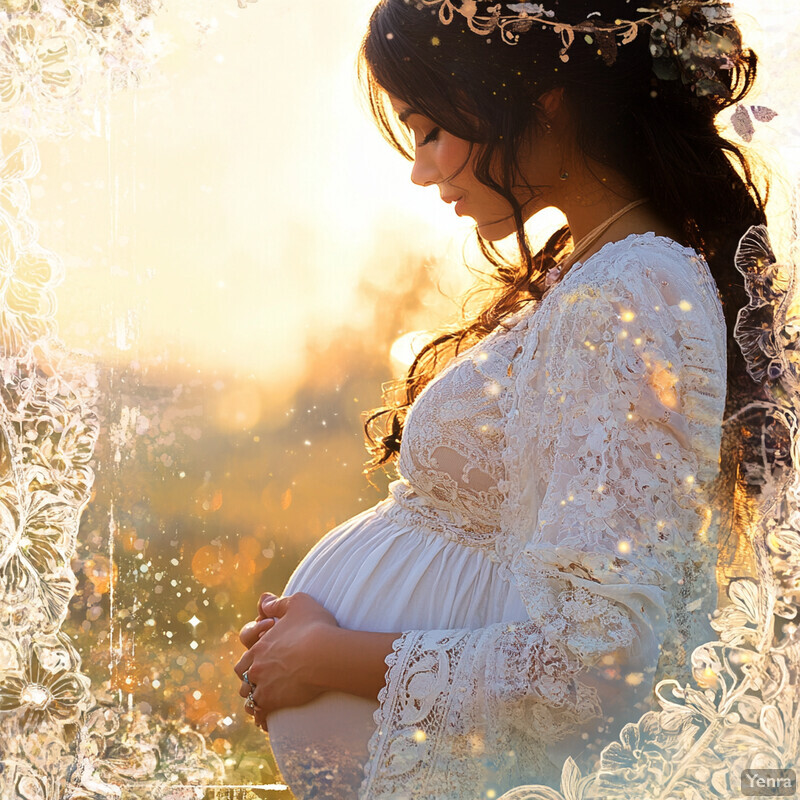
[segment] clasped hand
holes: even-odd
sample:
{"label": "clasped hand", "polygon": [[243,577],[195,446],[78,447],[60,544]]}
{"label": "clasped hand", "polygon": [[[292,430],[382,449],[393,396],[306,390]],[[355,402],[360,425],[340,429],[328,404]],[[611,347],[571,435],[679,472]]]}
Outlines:
{"label": "clasped hand", "polygon": [[279,598],[271,593],[264,593],[259,600],[258,618],[242,627],[239,638],[247,650],[233,669],[242,682],[239,694],[243,697],[249,697],[251,692],[254,705],[248,703],[245,707],[248,713],[254,716],[257,725],[267,732],[267,714],[282,708],[305,705],[327,689],[319,676],[320,667],[324,662],[319,646],[325,627],[339,627],[336,618],[306,593],[300,592]]}

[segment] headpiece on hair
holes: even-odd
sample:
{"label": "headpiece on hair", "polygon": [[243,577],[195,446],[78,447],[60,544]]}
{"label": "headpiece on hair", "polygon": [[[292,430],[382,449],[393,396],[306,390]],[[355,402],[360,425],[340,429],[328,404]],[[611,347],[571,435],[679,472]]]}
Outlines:
{"label": "headpiece on hair", "polygon": [[718,78],[719,69],[732,69],[742,50],[741,38],[734,22],[731,3],[723,0],[658,0],[635,10],[642,16],[632,19],[603,20],[601,11],[591,12],[583,22],[572,24],[558,20],[554,11],[539,3],[526,2],[506,3],[483,0],[414,0],[419,7],[439,6],[439,19],[444,24],[450,24],[457,13],[466,19],[469,29],[476,33],[487,36],[496,32],[509,44],[517,44],[520,36],[537,24],[549,27],[563,40],[559,58],[565,62],[569,60],[569,51],[578,37],[591,46],[596,46],[598,54],[607,65],[615,64],[618,47],[633,42],[642,27],[650,27],[650,44],[654,73],[662,80],[681,80],[697,97],[710,95],[730,98],[730,91]]}

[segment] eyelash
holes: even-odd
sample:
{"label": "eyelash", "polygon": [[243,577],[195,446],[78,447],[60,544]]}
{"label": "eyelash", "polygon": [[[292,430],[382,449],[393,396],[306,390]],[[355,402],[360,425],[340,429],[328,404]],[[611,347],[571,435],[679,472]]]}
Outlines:
{"label": "eyelash", "polygon": [[420,145],[421,147],[435,140],[440,132],[440,128],[436,126],[422,141]]}

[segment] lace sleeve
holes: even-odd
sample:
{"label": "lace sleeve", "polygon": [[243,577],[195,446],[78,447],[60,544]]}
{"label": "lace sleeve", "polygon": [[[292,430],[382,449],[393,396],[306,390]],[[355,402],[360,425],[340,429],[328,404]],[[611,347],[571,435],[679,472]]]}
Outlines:
{"label": "lace sleeve", "polygon": [[380,695],[362,798],[486,796],[525,782],[544,782],[556,776],[566,754],[591,753],[649,707],[656,670],[682,661],[675,653],[660,659],[660,648],[680,626],[687,640],[685,581],[709,580],[712,548],[704,487],[717,473],[726,381],[724,323],[718,297],[709,295],[698,271],[673,262],[660,268],[636,263],[567,284],[536,312],[542,316],[527,335],[507,420],[503,518],[505,557],[530,618],[474,630],[404,631],[387,660],[387,683]]}

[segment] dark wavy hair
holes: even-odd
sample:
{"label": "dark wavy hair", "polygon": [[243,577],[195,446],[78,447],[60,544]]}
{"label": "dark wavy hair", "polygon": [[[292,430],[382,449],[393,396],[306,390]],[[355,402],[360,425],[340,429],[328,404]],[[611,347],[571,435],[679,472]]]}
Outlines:
{"label": "dark wavy hair", "polygon": [[[383,137],[410,161],[414,159],[413,146],[403,135],[388,101],[388,92],[430,118],[439,127],[476,145],[475,177],[507,200],[515,219],[519,261],[505,261],[498,249],[475,229],[480,250],[493,267],[498,286],[490,302],[466,324],[440,333],[420,350],[402,381],[391,383],[396,401],[365,413],[364,427],[372,460],[365,465],[364,475],[397,458],[406,413],[422,389],[465,344],[473,345],[524,304],[541,300],[546,272],[571,250],[572,240],[567,225],[554,232],[543,248],[534,253],[524,228],[523,210],[510,189],[519,173],[517,155],[526,134],[544,131],[540,95],[562,86],[580,150],[589,157],[614,169],[650,200],[660,217],[682,232],[683,241],[704,256],[716,281],[727,324],[728,383],[725,416],[731,419],[723,437],[723,470],[743,491],[735,513],[747,516],[747,482],[739,465],[762,447],[763,415],[755,421],[752,414],[736,415],[747,404],[764,396],[764,387],[751,380],[733,333],[738,310],[749,302],[741,276],[734,266],[735,249],[741,236],[753,225],[765,224],[770,185],[766,168],[754,171],[747,154],[717,131],[716,115],[743,100],[756,80],[758,58],[753,50],[743,48],[730,69],[719,69],[717,78],[725,93],[698,96],[680,79],[661,79],[654,74],[648,27],[642,25],[635,40],[619,47],[614,64],[604,63],[596,46],[576,38],[566,63],[560,59],[561,38],[550,28],[535,24],[513,45],[501,40],[499,33],[486,37],[469,30],[465,19],[457,12],[449,25],[438,21],[438,4],[424,6],[415,0],[382,0],[374,9],[358,55],[358,79]],[[624,0],[549,0],[557,20],[577,24],[600,8],[603,20],[630,19],[634,8]],[[777,462],[788,450],[785,432],[774,431],[766,446]],[[731,22],[728,35],[742,39],[738,27]]]}

